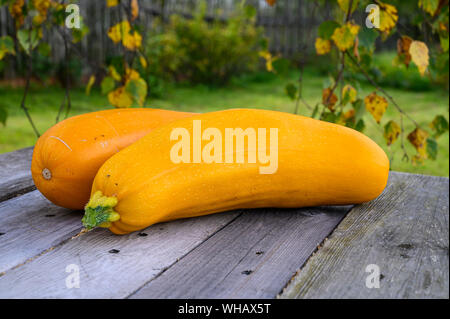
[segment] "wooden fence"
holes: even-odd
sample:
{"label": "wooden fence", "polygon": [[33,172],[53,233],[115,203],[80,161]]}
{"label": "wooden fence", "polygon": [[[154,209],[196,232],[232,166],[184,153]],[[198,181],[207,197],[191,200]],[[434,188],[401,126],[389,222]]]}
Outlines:
{"label": "wooden fence", "polygon": [[[314,38],[318,24],[331,16],[331,11],[328,5],[319,5],[316,1],[302,0],[278,0],[276,5],[272,7],[267,4],[265,0],[247,0],[247,4],[254,6],[257,10],[257,24],[263,27],[269,40],[270,50],[274,53],[279,53],[286,57],[289,57],[313,48]],[[117,8],[106,8],[106,0],[77,0],[81,15],[85,24],[89,27],[90,31],[78,46],[78,50],[91,61],[95,63],[102,63],[107,55],[117,53],[117,48],[106,35],[110,26],[119,21],[120,16]],[[136,22],[143,27],[145,38],[145,31],[151,29],[152,22],[155,17],[160,17],[165,21],[171,14],[178,14],[186,16],[191,16],[199,1],[195,0],[139,0],[140,12]],[[226,19],[241,0],[206,0],[208,19]],[[64,57],[64,45],[60,34],[49,31],[44,33],[44,41],[48,42],[52,49],[51,56],[53,62],[60,62]],[[14,31],[13,20],[5,6],[0,9],[0,35],[12,35]]]}

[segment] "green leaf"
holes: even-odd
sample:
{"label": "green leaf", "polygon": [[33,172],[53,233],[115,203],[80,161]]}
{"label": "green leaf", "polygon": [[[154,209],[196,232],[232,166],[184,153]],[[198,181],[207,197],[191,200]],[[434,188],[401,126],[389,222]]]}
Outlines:
{"label": "green leaf", "polygon": [[438,146],[437,141],[431,138],[427,138],[426,142],[426,151],[429,159],[436,160],[438,151]]}
{"label": "green leaf", "polygon": [[101,83],[101,92],[102,94],[106,94],[112,91],[115,87],[115,82],[113,78],[109,76],[105,77],[104,77]]}
{"label": "green leaf", "polygon": [[363,132],[365,128],[365,123],[363,119],[360,119],[355,126],[355,130],[360,131],[358,132]]}
{"label": "green leaf", "polygon": [[442,115],[437,115],[434,119],[430,124],[430,126],[435,132],[434,137],[437,138],[449,130],[449,124],[445,117]]}
{"label": "green leaf", "polygon": [[39,44],[38,49],[39,54],[46,57],[49,57],[51,52],[51,48],[49,44],[45,42],[43,42]]}
{"label": "green leaf", "polygon": [[277,59],[272,62],[272,66],[275,71],[278,75],[284,75],[288,74],[291,69],[291,63],[289,59],[284,58],[281,58]]}
{"label": "green leaf", "polygon": [[8,36],[2,36],[4,37],[0,37],[0,61],[7,53],[15,55],[14,45],[14,42],[12,38]]}
{"label": "green leaf", "polygon": [[17,33],[17,37],[21,46],[27,54],[30,54],[33,49],[39,44],[39,30],[37,29],[28,30],[24,29],[20,29]]}
{"label": "green leaf", "polygon": [[322,115],[321,120],[333,123],[335,123],[337,118],[337,115],[331,112],[324,112]]}
{"label": "green leaf", "polygon": [[361,28],[361,30],[358,35],[359,45],[371,51],[375,48],[375,42],[378,36],[379,36],[379,32],[375,31],[375,29],[365,28]]}
{"label": "green leaf", "polygon": [[290,83],[286,85],[285,90],[286,94],[293,100],[295,100],[297,97],[297,87],[292,83]]}
{"label": "green leaf", "polygon": [[141,78],[137,79],[135,79],[128,81],[125,88],[126,92],[128,92],[139,106],[143,106],[147,95],[147,83]]}
{"label": "green leaf", "polygon": [[336,28],[340,27],[340,24],[335,21],[333,21],[329,20],[331,21],[326,21],[321,24],[318,29],[318,36],[323,39],[330,39]]}
{"label": "green leaf", "polygon": [[77,43],[81,41],[84,37],[90,30],[88,26],[85,24],[84,23],[82,18],[80,16],[80,28],[72,28],[72,41],[73,43]]}

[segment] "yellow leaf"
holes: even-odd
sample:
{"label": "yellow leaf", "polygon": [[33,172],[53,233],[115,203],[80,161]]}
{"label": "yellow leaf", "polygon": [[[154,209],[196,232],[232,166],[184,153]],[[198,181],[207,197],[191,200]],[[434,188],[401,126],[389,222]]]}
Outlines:
{"label": "yellow leaf", "polygon": [[108,95],[108,99],[109,101],[114,107],[119,108],[124,108],[132,106],[133,100],[132,96],[128,93],[126,91],[124,86],[122,86],[113,91],[111,91]]}
{"label": "yellow leaf", "polygon": [[409,49],[409,53],[411,56],[412,61],[416,64],[418,68],[421,75],[423,76],[429,64],[429,53],[428,48],[424,42],[418,41],[412,41],[412,42]]}
{"label": "yellow leaf", "polygon": [[128,33],[124,35],[123,42],[124,47],[131,51],[137,50],[136,49],[141,47],[142,41],[142,36],[136,31],[135,31],[131,34]]}
{"label": "yellow leaf", "polygon": [[121,41],[124,37],[128,35],[131,29],[130,23],[126,20],[123,21],[111,27],[108,32],[108,37],[115,43],[117,43]]}
{"label": "yellow leaf", "polygon": [[397,10],[395,6],[378,1],[379,7],[380,8],[379,13],[379,19],[380,21],[379,30],[387,34],[394,28],[398,20],[398,14]]}
{"label": "yellow leaf", "polygon": [[135,80],[140,79],[140,75],[139,74],[136,70],[126,67],[125,76],[125,82],[128,82],[130,80]]}
{"label": "yellow leaf", "polygon": [[40,13],[33,18],[33,23],[34,23],[38,25],[42,24],[47,18],[47,14],[48,10],[51,5],[51,1],[49,0],[34,0],[32,1],[34,8]]}
{"label": "yellow leaf", "polygon": [[134,20],[138,17],[139,13],[139,8],[138,1],[136,0],[131,0],[131,12],[132,20]]}
{"label": "yellow leaf", "polygon": [[370,112],[377,122],[378,123],[380,123],[381,119],[385,112],[387,108],[388,104],[387,100],[383,97],[376,94],[376,92],[374,92],[369,95],[365,97],[364,101],[365,105],[367,111]]}
{"label": "yellow leaf", "polygon": [[440,1],[438,0],[419,0],[418,5],[421,8],[432,16],[434,16],[439,8]]}
{"label": "yellow leaf", "polygon": [[329,53],[331,49],[331,43],[329,40],[318,37],[315,42],[315,46],[317,54],[319,55],[323,55]]}
{"label": "yellow leaf", "polygon": [[415,130],[410,133],[409,133],[408,137],[407,137],[410,142],[415,148],[420,156],[420,157],[425,158],[427,157],[426,147],[428,134],[427,132],[419,128],[416,128]]}
{"label": "yellow leaf", "polygon": [[357,97],[357,93],[356,89],[352,86],[348,84],[344,86],[342,90],[342,100],[348,102],[352,103],[356,101]]}
{"label": "yellow leaf", "polygon": [[335,29],[333,34],[331,38],[339,49],[339,50],[344,51],[345,51],[350,48],[354,45],[355,38],[359,31],[359,26],[354,24],[350,22],[347,22],[346,24],[341,27]]}
{"label": "yellow leaf", "polygon": [[147,63],[146,59],[142,56],[140,56],[139,59],[141,65],[145,70],[147,67]]}
{"label": "yellow leaf", "polygon": [[400,135],[401,129],[401,128],[395,121],[391,120],[385,125],[384,130],[384,137],[386,141],[388,146],[392,144],[397,140],[399,135]]}
{"label": "yellow leaf", "polygon": [[120,75],[117,71],[114,66],[110,65],[112,66],[109,66],[109,72],[111,76],[115,81],[119,82],[121,81],[121,77]]}
{"label": "yellow leaf", "polygon": [[266,70],[269,72],[274,72],[273,65],[271,64],[279,58],[278,56],[274,57],[269,51],[261,51],[260,50],[259,55],[266,60]]}
{"label": "yellow leaf", "polygon": [[276,0],[266,0],[266,3],[270,5],[271,6],[273,6],[276,2]]}
{"label": "yellow leaf", "polygon": [[118,5],[118,0],[106,0],[107,7],[113,7]]}
{"label": "yellow leaf", "polygon": [[86,94],[89,95],[92,87],[95,82],[96,77],[93,75],[91,75],[88,82],[86,89]]}
{"label": "yellow leaf", "polygon": [[334,111],[334,107],[338,99],[336,95],[332,92],[331,88],[327,88],[322,90],[322,101],[323,105],[324,105],[332,111]]}
{"label": "yellow leaf", "polygon": [[408,68],[410,61],[411,63],[411,56],[409,52],[411,43],[412,43],[413,39],[408,36],[402,36],[397,42],[397,51],[398,55],[402,60]]}

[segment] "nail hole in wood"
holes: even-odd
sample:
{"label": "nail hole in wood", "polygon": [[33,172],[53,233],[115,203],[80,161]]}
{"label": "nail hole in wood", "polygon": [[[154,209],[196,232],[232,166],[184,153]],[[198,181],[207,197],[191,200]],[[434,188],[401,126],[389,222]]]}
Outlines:
{"label": "nail hole in wood", "polygon": [[110,252],[108,253],[116,254],[120,252],[120,250],[116,249],[112,249],[108,251]]}

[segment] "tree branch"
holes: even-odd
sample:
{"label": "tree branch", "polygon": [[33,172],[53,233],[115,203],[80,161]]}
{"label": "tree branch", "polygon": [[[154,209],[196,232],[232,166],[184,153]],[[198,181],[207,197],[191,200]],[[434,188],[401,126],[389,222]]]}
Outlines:
{"label": "tree branch", "polygon": [[357,60],[355,60],[351,54],[347,51],[345,52],[350,59],[358,68],[363,74],[365,77],[371,84],[373,86],[378,90],[384,94],[391,102],[401,114],[407,117],[410,121],[414,123],[416,127],[420,127],[420,125],[412,118],[406,113],[403,110],[387,92],[379,86],[367,72],[362,67]]}

